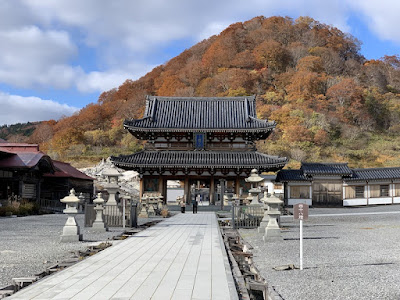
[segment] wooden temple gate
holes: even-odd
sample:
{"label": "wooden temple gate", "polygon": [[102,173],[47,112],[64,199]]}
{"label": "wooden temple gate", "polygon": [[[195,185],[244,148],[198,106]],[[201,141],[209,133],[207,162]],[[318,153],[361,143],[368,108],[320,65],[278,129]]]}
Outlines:
{"label": "wooden temple gate", "polygon": [[168,97],[148,96],[146,100],[146,106],[143,118],[139,119],[126,120],[123,125],[135,137],[142,140],[147,140],[144,150],[130,155],[115,157],[111,157],[112,162],[118,167],[139,172],[141,197],[145,192],[160,192],[166,201],[167,191],[167,180],[184,179],[184,192],[188,204],[193,196],[190,183],[194,180],[201,180],[209,183],[210,197],[210,204],[216,204],[215,192],[221,178],[230,181],[232,193],[240,194],[241,188],[244,194],[249,187],[243,182],[245,178],[249,176],[252,169],[256,169],[260,172],[278,171],[286,165],[288,159],[274,156],[270,156],[256,151],[255,142],[269,137],[276,125],[275,121],[261,120],[256,118],[255,96],[226,98],[206,97]]}

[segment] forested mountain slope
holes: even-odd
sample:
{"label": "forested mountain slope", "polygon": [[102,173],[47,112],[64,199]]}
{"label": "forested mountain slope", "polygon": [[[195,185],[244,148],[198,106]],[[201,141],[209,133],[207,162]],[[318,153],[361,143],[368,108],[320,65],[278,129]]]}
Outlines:
{"label": "forested mountain slope", "polygon": [[129,153],[140,148],[140,144],[122,129],[122,119],[142,117],[146,95],[175,96],[229,96],[256,95],[259,117],[277,121],[278,125],[275,134],[268,140],[258,145],[259,151],[292,158],[289,166],[296,166],[299,161],[348,161],[352,167],[390,166],[400,166],[400,60],[398,56],[386,56],[379,60],[366,60],[360,53],[360,42],[351,35],[307,17],[302,17],[296,20],[280,17],[256,17],[246,22],[233,24],[219,34],[199,43],[135,81],[128,80],[119,87],[101,94],[97,103],[88,105],[75,115],[56,122],[42,122],[30,137],[30,142],[39,142],[50,155],[72,161],[82,157],[96,158],[110,154]]}

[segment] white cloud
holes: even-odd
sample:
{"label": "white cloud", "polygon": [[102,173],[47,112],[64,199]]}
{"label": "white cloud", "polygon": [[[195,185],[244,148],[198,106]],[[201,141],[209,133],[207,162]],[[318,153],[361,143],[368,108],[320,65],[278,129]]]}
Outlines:
{"label": "white cloud", "polygon": [[23,88],[30,88],[36,86],[51,86],[55,88],[65,88],[70,86],[71,82],[71,74],[73,68],[65,64],[71,57],[77,54],[77,49],[70,39],[68,34],[64,31],[42,30],[35,26],[26,27],[4,31],[0,31],[0,54],[0,82]]}
{"label": "white cloud", "polygon": [[[345,31],[351,30],[347,23],[350,13],[355,12],[361,13],[376,33],[383,38],[394,40],[400,43],[400,33],[397,29],[397,12],[400,8],[400,2],[382,0],[377,3],[373,1],[351,0],[324,1],[316,0],[295,1],[291,0],[249,0],[245,2],[240,0],[205,0],[201,1],[161,0],[134,1],[112,0],[14,0],[13,2],[0,1],[0,83],[22,88],[53,89],[66,89],[73,88],[83,93],[96,91],[100,92],[117,86],[127,79],[135,79],[151,69],[152,64],[164,62],[172,57],[158,56],[168,46],[175,42],[178,49],[180,40],[194,43],[220,32],[230,24],[239,21],[245,21],[255,16],[288,15],[295,16],[308,15],[321,22],[335,26]],[[94,61],[86,65],[85,59]]]}
{"label": "white cloud", "polygon": [[35,1],[31,0],[23,1],[30,9],[36,18],[42,19],[43,24],[60,24],[66,28],[77,29],[82,33],[82,38],[88,47],[101,47],[106,54],[108,48],[118,47],[126,50],[126,55],[120,57],[119,62],[113,61],[117,65],[110,65],[111,69],[123,64],[124,59],[133,53],[141,58],[172,41],[182,39],[190,39],[195,42],[218,33],[231,23],[246,20],[259,15],[269,16],[278,14],[303,15],[309,15],[321,21],[338,27],[344,30],[348,30],[347,22],[348,4],[349,0],[328,1],[312,0],[303,1],[281,0],[249,0],[245,2],[228,0],[215,1],[211,0],[193,1],[169,0],[126,1],[120,0],[109,1],[103,0],[60,0],[56,1],[50,0]]}
{"label": "white cloud", "polygon": [[399,17],[400,6],[400,2],[395,0],[368,1],[358,0],[353,0],[351,3],[352,7],[355,11],[362,12],[366,23],[372,32],[374,32],[383,40],[389,40],[394,42],[400,45]]}
{"label": "white cloud", "polygon": [[116,70],[118,71],[100,72],[91,72],[88,74],[84,74],[77,83],[77,87],[80,91],[84,92],[105,91],[117,87],[123,83],[127,79],[131,77],[131,74],[123,72]]}
{"label": "white cloud", "polygon": [[71,115],[79,109],[65,104],[61,104],[51,100],[45,100],[35,97],[23,97],[0,92],[0,125],[7,124],[23,123],[28,122],[56,119],[56,120],[63,116],[67,116]]}

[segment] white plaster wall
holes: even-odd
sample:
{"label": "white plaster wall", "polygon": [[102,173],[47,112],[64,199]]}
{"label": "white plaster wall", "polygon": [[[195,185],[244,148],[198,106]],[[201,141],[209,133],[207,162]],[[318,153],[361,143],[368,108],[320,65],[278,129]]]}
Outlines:
{"label": "white plaster wall", "polygon": [[393,199],[393,203],[400,203],[400,197],[394,197]]}
{"label": "white plaster wall", "polygon": [[343,206],[354,206],[363,205],[367,205],[367,199],[363,198],[359,198],[357,199],[344,199],[343,202]]}
{"label": "white plaster wall", "polygon": [[371,198],[370,197],[369,202],[370,206],[372,204],[392,204],[392,198],[390,197],[383,197],[381,198]]}
{"label": "white plaster wall", "polygon": [[295,205],[301,203],[306,204],[310,206],[312,205],[312,199],[288,199],[288,205]]}

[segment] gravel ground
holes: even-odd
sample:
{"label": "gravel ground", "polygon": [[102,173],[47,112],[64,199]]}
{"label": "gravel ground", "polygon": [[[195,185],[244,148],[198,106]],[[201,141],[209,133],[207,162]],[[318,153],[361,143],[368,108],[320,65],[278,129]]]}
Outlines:
{"label": "gravel ground", "polygon": [[314,300],[331,299],[400,299],[400,250],[400,205],[358,208],[323,209],[311,208],[309,220],[303,222],[304,248],[303,271],[298,270],[274,271],[273,267],[291,264],[299,267],[299,223],[290,217],[283,217],[281,222],[283,241],[264,243],[262,239],[262,234],[257,233],[257,229],[239,229],[241,236],[253,247],[254,261],[261,274],[267,281],[285,300],[298,299]]}
{"label": "gravel ground", "polygon": [[[86,249],[88,245],[98,242],[105,241],[123,232],[123,228],[110,228],[108,232],[102,233],[96,233],[90,232],[90,228],[84,227],[84,214],[77,215],[76,220],[80,226],[83,237],[83,242],[65,243],[60,243],[60,237],[62,230],[67,218],[65,214],[53,214],[51,215],[33,216],[13,218],[0,218],[0,288],[12,283],[12,278],[17,277],[25,277],[32,276],[43,271],[48,267],[71,257],[73,251]],[[147,219],[139,218],[138,224],[141,224],[157,218]]]}

